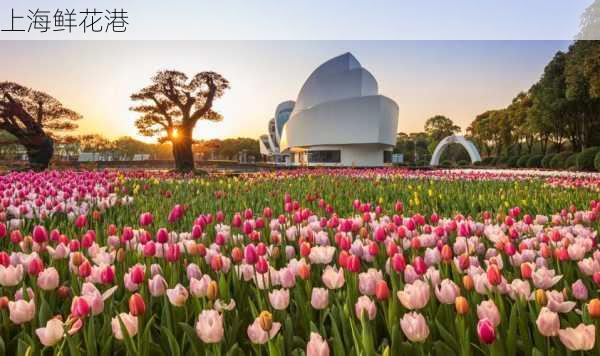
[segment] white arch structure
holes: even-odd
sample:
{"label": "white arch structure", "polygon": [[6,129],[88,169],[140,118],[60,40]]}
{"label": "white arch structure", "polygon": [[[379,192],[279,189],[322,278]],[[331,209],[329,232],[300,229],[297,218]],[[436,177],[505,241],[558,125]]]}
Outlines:
{"label": "white arch structure", "polygon": [[482,160],[481,159],[479,152],[473,143],[462,136],[451,135],[444,138],[436,147],[432,156],[430,163],[431,166],[438,166],[440,158],[447,146],[453,143],[457,143],[462,145],[465,148],[469,155],[472,163]]}

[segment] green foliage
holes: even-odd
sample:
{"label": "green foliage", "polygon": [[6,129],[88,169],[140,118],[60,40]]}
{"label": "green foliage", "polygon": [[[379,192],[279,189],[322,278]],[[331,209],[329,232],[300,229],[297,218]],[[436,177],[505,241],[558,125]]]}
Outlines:
{"label": "green foliage", "polygon": [[527,161],[526,166],[526,167],[531,168],[541,168],[542,166],[542,161],[545,156],[541,154],[533,154],[535,155],[531,155]]}
{"label": "green foliage", "polygon": [[516,167],[520,168],[524,168],[528,166],[527,165],[528,161],[531,156],[529,155],[523,155],[519,157],[516,163]]}
{"label": "green foliage", "polygon": [[600,153],[599,151],[596,155],[594,162],[595,169],[600,172]]}
{"label": "green foliage", "polygon": [[565,162],[563,168],[568,169],[576,169],[577,167],[577,161],[579,154],[580,153],[575,153],[571,155],[565,160]]}
{"label": "green foliage", "polygon": [[600,105],[600,41],[575,41],[566,52],[559,51],[546,66],[540,79],[528,91],[519,93],[506,108],[487,111],[477,116],[467,130],[475,142],[488,153],[495,151],[497,155],[503,152],[508,155],[536,152],[537,148],[545,154],[550,146],[558,147],[559,152],[566,140],[575,152],[584,147],[591,147],[600,145]]}
{"label": "green foliage", "polygon": [[541,161],[541,167],[544,168],[551,168],[551,160],[558,154],[554,153],[550,153],[545,155]]}
{"label": "green foliage", "polygon": [[561,169],[565,168],[565,162],[572,154],[573,153],[568,151],[564,151],[557,154],[551,159],[549,168],[556,169]]}
{"label": "green foliage", "polygon": [[509,165],[507,166],[512,168],[517,167],[517,163],[520,157],[518,156],[511,156],[507,159],[506,164]]}
{"label": "green foliage", "polygon": [[457,165],[462,167],[467,166],[468,166],[472,163],[470,161],[464,160],[459,160],[458,162],[457,160]]}
{"label": "green foliage", "polygon": [[596,156],[600,151],[600,147],[590,147],[585,149],[577,156],[576,167],[579,170],[594,170],[594,160]]}

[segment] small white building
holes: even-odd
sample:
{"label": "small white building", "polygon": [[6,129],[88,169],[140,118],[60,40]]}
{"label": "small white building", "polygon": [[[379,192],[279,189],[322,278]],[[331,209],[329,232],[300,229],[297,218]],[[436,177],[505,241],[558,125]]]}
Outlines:
{"label": "small white building", "polygon": [[290,101],[279,104],[278,109],[282,106],[290,112],[279,121],[277,110],[275,118],[269,122],[269,128],[274,125],[274,134],[264,135],[260,138],[261,147],[265,153],[269,151],[267,144],[274,138],[272,153],[284,158],[286,163],[294,165],[355,166],[359,167],[382,166],[392,162],[392,150],[396,143],[396,136],[398,124],[398,106],[392,99],[378,94],[378,83],[370,72],[363,68],[352,54],[347,53],[330,60],[318,67],[308,78],[300,90],[295,103]]}

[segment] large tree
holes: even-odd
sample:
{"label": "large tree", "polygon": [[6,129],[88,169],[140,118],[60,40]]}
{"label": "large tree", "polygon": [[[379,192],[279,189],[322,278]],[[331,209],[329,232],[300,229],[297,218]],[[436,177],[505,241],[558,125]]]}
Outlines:
{"label": "large tree", "polygon": [[13,82],[0,82],[0,129],[10,133],[15,139],[17,143],[23,146],[26,150],[31,168],[35,170],[42,170],[47,168],[54,152],[54,141],[53,136],[58,131],[72,130],[77,127],[74,122],[82,117],[74,111],[65,107],[56,99],[46,93],[28,88]]}
{"label": "large tree", "polygon": [[223,117],[212,109],[215,99],[220,98],[229,87],[229,82],[219,74],[214,72],[201,72],[190,78],[182,72],[170,70],[164,70],[156,73],[152,78],[152,83],[131,95],[131,100],[142,102],[130,109],[143,114],[136,120],[135,124],[141,134],[149,137],[158,136],[160,142],[171,142],[176,169],[183,172],[192,171],[194,167],[194,161],[192,149],[193,140],[192,136],[196,123],[200,120],[221,121]]}
{"label": "large tree", "polygon": [[424,130],[429,135],[433,142],[437,143],[446,137],[460,132],[461,128],[457,125],[449,118],[445,116],[441,115],[436,115],[426,120]]}

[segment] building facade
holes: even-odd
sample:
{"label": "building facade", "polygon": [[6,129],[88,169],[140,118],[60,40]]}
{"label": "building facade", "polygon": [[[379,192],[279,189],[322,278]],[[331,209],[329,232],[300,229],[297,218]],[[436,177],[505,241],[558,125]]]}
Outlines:
{"label": "building facade", "polygon": [[392,162],[392,150],[395,145],[398,125],[398,106],[393,100],[378,93],[378,83],[370,72],[363,68],[352,54],[347,53],[329,60],[317,68],[308,78],[302,87],[295,102],[289,101],[282,103],[277,107],[274,119],[269,122],[269,134],[261,136],[261,150],[273,157],[273,162],[295,165],[352,166],[363,167],[382,166]]}

